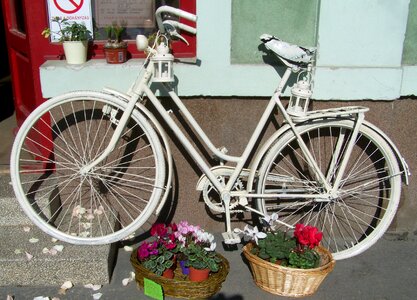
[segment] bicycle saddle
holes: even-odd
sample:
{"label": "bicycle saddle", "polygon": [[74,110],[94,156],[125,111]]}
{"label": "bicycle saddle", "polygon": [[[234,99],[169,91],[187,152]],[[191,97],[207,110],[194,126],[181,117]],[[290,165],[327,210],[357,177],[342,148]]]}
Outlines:
{"label": "bicycle saddle", "polygon": [[267,34],[262,34],[260,37],[261,41],[264,43],[266,48],[272,51],[277,55],[282,58],[297,64],[305,64],[310,63],[315,52],[317,49],[313,47],[309,48],[305,48],[300,46],[287,43],[274,36]]}

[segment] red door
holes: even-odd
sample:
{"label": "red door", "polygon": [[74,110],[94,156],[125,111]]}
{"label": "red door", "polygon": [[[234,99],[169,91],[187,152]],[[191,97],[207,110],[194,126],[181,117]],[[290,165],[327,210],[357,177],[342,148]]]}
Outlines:
{"label": "red door", "polygon": [[42,50],[48,43],[41,35],[42,30],[46,25],[46,16],[45,1],[21,0],[1,0],[5,24],[6,37],[8,49],[10,67],[14,96],[14,103],[18,127],[31,111],[44,101],[41,91],[40,86],[39,66],[43,63],[45,54]]}

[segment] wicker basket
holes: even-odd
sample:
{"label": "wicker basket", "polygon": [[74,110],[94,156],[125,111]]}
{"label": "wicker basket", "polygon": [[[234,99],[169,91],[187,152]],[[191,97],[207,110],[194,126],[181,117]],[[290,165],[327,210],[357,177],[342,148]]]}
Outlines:
{"label": "wicker basket", "polygon": [[248,260],[251,268],[256,285],[268,292],[282,296],[297,297],[302,297],[314,294],[325,277],[333,270],[335,262],[332,257],[331,253],[326,249],[320,246],[316,249],[320,256],[321,260],[321,266],[313,269],[300,269],[285,267],[266,261],[251,253],[251,249],[253,248],[253,244],[247,244],[243,249],[243,253]]}
{"label": "wicker basket", "polygon": [[151,272],[141,265],[137,258],[137,251],[133,251],[131,257],[131,263],[135,271],[135,278],[138,285],[143,290],[144,282],[144,278],[147,278],[161,285],[165,296],[187,299],[205,299],[210,297],[217,293],[221,288],[223,282],[224,282],[229,271],[229,263],[224,257],[219,254],[217,254],[221,260],[219,271],[215,273],[211,273],[207,280],[200,282],[193,282],[188,280],[186,275],[182,274],[180,266],[178,265],[175,271],[175,275],[174,279],[168,279]]}

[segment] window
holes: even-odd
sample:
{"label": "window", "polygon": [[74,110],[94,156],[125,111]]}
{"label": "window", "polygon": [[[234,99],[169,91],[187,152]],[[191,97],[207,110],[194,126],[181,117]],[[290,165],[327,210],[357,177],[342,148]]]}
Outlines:
{"label": "window", "polygon": [[[176,0],[92,0],[92,9],[94,24],[96,28],[94,44],[93,57],[100,58],[104,57],[103,48],[106,38],[105,27],[114,23],[122,25],[127,28],[122,37],[122,38],[129,42],[128,50],[133,58],[139,57],[143,57],[143,53],[140,53],[136,48],[135,41],[136,35],[141,34],[148,36],[157,31],[157,27],[155,19],[155,10],[162,5],[166,5],[176,7],[195,14],[195,0],[185,0],[187,1]],[[195,57],[196,47],[195,40],[195,36],[189,35],[182,33],[191,45],[187,47],[183,42],[177,41],[173,43],[173,51],[177,57]],[[187,20],[181,20],[181,22],[187,23]]]}

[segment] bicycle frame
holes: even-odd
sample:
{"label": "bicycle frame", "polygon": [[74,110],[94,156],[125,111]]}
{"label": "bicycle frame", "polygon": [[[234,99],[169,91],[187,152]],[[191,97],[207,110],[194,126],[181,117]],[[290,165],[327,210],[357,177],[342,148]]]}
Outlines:
{"label": "bicycle frame", "polygon": [[[249,191],[244,192],[240,191],[231,191],[242,171],[244,166],[248,161],[249,156],[254,149],[256,142],[267,123],[273,109],[277,106],[296,136],[304,155],[306,159],[313,168],[317,179],[324,187],[327,195],[337,190],[337,185],[331,187],[326,177],[320,170],[315,160],[297,131],[296,126],[286,111],[280,99],[283,90],[287,83],[289,78],[293,72],[298,72],[299,68],[293,65],[286,65],[288,66],[275,91],[268,103],[241,156],[230,156],[223,152],[215,146],[188,110],[179,97],[168,83],[161,84],[175,104],[182,112],[184,116],[208,149],[222,161],[237,163],[226,185],[223,185],[200,154],[172,118],[170,112],[165,109],[150,88],[151,83],[154,70],[154,65],[149,62],[142,76],[138,77],[129,92],[130,98],[125,111],[120,120],[116,130],[108,146],[102,154],[94,161],[89,165],[84,167],[82,171],[86,173],[98,164],[113,151],[120,136],[132,113],[135,108],[137,101],[146,95],[160,115],[172,130],[181,143],[218,192],[224,204],[227,222],[227,231],[231,232],[230,223],[230,217],[229,204],[232,197],[239,197],[239,199],[254,198],[262,197],[267,198],[291,197],[292,198],[314,198],[319,196],[305,193],[288,195],[276,194],[256,194]],[[247,209],[263,216],[264,213],[246,205],[245,201],[242,201],[241,205]],[[362,116],[356,125],[357,132],[363,119]],[[340,180],[343,174],[343,170],[339,170],[337,176]],[[351,143],[353,145],[354,138],[352,136]]]}
{"label": "bicycle frame", "polygon": [[[99,244],[115,242],[125,238],[147,222],[151,223],[160,212],[170,192],[173,167],[168,136],[157,119],[162,118],[203,173],[196,185],[209,209],[215,213],[224,213],[227,232],[223,232],[224,244],[240,243],[239,231],[231,229],[231,213],[243,211],[255,213],[272,222],[279,215],[278,223],[291,228],[297,224],[313,225],[326,234],[325,246],[335,252],[338,258],[347,258],[361,253],[375,243],[388,228],[398,207],[401,193],[401,174],[406,179],[409,174],[407,165],[394,144],[381,130],[363,119],[367,107],[351,106],[308,111],[308,104],[312,94],[311,90],[314,50],[287,43],[272,35],[262,34],[261,40],[266,48],[276,55],[287,67],[246,145],[240,155],[228,155],[226,149],[215,146],[175,92],[173,66],[174,59],[168,45],[171,38],[183,38],[180,34],[183,30],[195,35],[197,29],[170,19],[162,20],[163,12],[171,13],[194,22],[198,17],[177,9],[164,7],[158,9],[156,16],[160,30],[152,47],[145,36],[137,36],[136,43],[139,50],[147,51],[148,56],[131,88],[125,94],[107,88],[103,91],[76,91],[57,96],[36,108],[23,124],[17,135],[12,149],[10,169],[12,185],[22,209],[35,224],[45,232],[61,240],[76,244]],[[181,126],[176,119],[155,94],[153,83],[160,83],[160,89],[170,97],[205,150],[195,144],[187,126]],[[257,142],[273,117],[275,105],[284,118],[277,129],[259,148]],[[280,98],[292,73],[298,73],[296,84],[292,87],[288,107],[284,107]],[[30,146],[34,144],[47,151],[47,155],[37,156]],[[205,157],[212,153],[218,161],[212,165]],[[145,105],[145,101],[154,108],[156,118]],[[46,136],[38,129],[44,126],[51,134]],[[35,179],[26,166],[37,171]],[[38,142],[32,137],[40,137],[42,142]]]}

